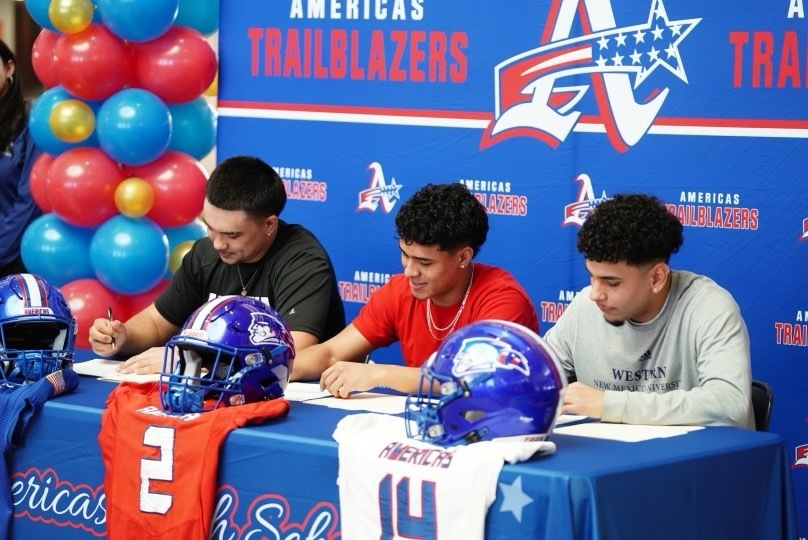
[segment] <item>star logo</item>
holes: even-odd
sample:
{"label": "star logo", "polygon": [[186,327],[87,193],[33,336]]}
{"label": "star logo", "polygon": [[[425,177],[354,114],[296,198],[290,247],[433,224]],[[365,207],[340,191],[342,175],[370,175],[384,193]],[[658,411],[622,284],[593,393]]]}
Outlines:
{"label": "star logo", "polygon": [[388,184],[385,179],[381,164],[377,162],[373,162],[368,167],[371,172],[370,188],[363,190],[359,193],[359,203],[355,211],[367,210],[375,213],[380,204],[384,213],[390,213],[399,199],[400,201],[400,190],[402,186],[396,183],[395,177]]}
{"label": "star logo", "polygon": [[[574,108],[591,87],[609,140],[617,150],[624,151],[637,143],[652,125],[667,97],[670,88],[652,88],[638,96],[638,88],[661,66],[684,82],[688,82],[679,46],[702,19],[670,19],[662,0],[652,0],[647,20],[643,23],[618,27],[610,3],[597,1],[561,0],[553,3],[542,45],[501,62],[495,69],[495,96],[494,119],[483,136],[482,147],[516,136],[532,136],[556,148],[577,125],[582,112]],[[571,37],[576,15],[580,20],[583,36]],[[588,76],[590,84],[579,84]]]}
{"label": "star logo", "polygon": [[504,482],[499,482],[499,487],[503,495],[503,499],[500,508],[500,512],[511,512],[516,520],[521,524],[522,514],[524,507],[532,503],[533,499],[526,494],[522,488],[522,478],[520,474],[510,485]]}
{"label": "star logo", "polygon": [[581,174],[574,180],[580,184],[577,201],[565,206],[564,219],[561,226],[571,225],[582,226],[584,222],[594,209],[602,202],[609,199],[604,190],[599,198],[595,198],[591,178],[586,174]]}

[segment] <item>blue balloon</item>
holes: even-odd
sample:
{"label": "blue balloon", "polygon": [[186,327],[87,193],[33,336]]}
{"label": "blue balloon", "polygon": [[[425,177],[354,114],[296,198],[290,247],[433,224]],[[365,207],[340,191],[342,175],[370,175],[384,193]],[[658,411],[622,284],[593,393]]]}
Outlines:
{"label": "blue balloon", "polygon": [[90,246],[90,260],[96,276],[104,285],[116,292],[124,294],[137,294],[147,291],[158,284],[164,275],[169,261],[168,240],[163,230],[148,218],[131,218],[118,214],[99,226],[92,239]]}
{"label": "blue balloon", "polygon": [[145,42],[157,38],[166,32],[174,22],[178,11],[178,0],[98,0],[97,7],[103,22],[112,33],[123,39],[134,42]]}
{"label": "blue balloon", "polygon": [[25,0],[25,5],[29,13],[36,23],[48,30],[59,32],[55,27],[50,19],[49,13],[48,11],[51,0]]}
{"label": "blue balloon", "polygon": [[68,143],[58,138],[50,128],[49,119],[52,110],[56,104],[68,99],[75,99],[87,103],[97,116],[102,102],[86,101],[73,96],[60,86],[56,86],[43,92],[33,103],[29,116],[29,130],[34,140],[41,149],[50,154],[56,156],[70,149],[78,147],[99,147],[99,142],[97,131],[93,132],[88,139],[79,143]]}
{"label": "blue balloon", "polygon": [[96,129],[100,146],[112,159],[127,165],[143,165],[156,159],[167,149],[171,134],[171,116],[168,108],[162,100],[154,94],[146,90],[134,88],[121,90],[109,98],[101,105],[96,118]]}
{"label": "blue balloon", "polygon": [[95,272],[90,262],[89,251],[95,229],[73,226],[61,220],[53,212],[37,217],[26,229],[21,240],[21,256],[28,271],[40,275],[54,286],[59,287],[73,280],[95,277]]}
{"label": "blue balloon", "polygon": [[194,29],[206,36],[213,34],[218,28],[219,10],[219,0],[179,0],[179,5],[178,14],[174,24],[189,27]]}
{"label": "blue balloon", "polygon": [[169,142],[168,149],[185,153],[200,161],[210,153],[215,144],[217,115],[215,111],[205,98],[201,97],[186,103],[168,105],[172,122],[171,126],[172,130]]}
{"label": "blue balloon", "polygon": [[[206,236],[207,232],[204,223],[197,219],[185,225],[177,227],[167,227],[163,229],[168,239],[169,252],[169,256],[179,244],[188,241],[194,241]],[[170,267],[166,270],[165,277],[170,279],[173,275]]]}

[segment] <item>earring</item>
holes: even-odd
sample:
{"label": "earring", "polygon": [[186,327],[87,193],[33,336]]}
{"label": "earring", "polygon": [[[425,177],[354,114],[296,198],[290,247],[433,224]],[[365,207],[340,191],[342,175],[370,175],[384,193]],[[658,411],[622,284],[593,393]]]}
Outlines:
{"label": "earring", "polygon": [[658,289],[657,288],[653,288],[653,293],[657,293],[658,291]]}
{"label": "earring", "polygon": [[8,85],[12,85],[13,83],[13,75],[9,77],[8,77],[7,81]]}
{"label": "earring", "polygon": [[465,267],[465,264],[461,264],[460,267],[462,269],[466,268]]}

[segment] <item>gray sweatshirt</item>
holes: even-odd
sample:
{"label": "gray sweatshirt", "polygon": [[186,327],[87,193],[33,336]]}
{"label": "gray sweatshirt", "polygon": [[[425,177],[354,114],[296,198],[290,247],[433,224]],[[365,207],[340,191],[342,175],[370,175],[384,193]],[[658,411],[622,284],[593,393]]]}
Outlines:
{"label": "gray sweatshirt", "polygon": [[751,403],[751,369],[749,339],[739,308],[730,294],[707,277],[683,271],[671,271],[672,285],[665,305],[654,321],[641,325],[628,322],[618,328],[609,324],[597,306],[589,297],[589,287],[584,288],[573,300],[553,327],[545,334],[545,339],[556,353],[568,375],[574,375],[579,382],[605,391],[602,420],[608,422],[663,425],[724,425],[754,428],[754,418]]}

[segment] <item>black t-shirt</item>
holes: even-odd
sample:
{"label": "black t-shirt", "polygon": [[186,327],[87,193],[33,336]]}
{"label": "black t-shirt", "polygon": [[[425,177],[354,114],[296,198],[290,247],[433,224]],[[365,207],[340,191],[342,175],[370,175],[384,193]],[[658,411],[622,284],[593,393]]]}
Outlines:
{"label": "black t-shirt", "polygon": [[[245,285],[249,282],[247,295],[264,301],[280,314],[291,331],[307,332],[324,341],[340,332],[345,326],[344,308],[339,293],[334,270],[326,251],[315,237],[302,226],[279,221],[277,237],[263,259],[255,263],[239,265]],[[171,283],[155,300],[155,306],[160,314],[174,325],[182,327],[193,311],[209,300],[218,296],[240,294],[242,289],[237,267],[222,261],[208,237],[195,242],[191,250],[184,258]],[[260,273],[253,278],[255,271]]]}

